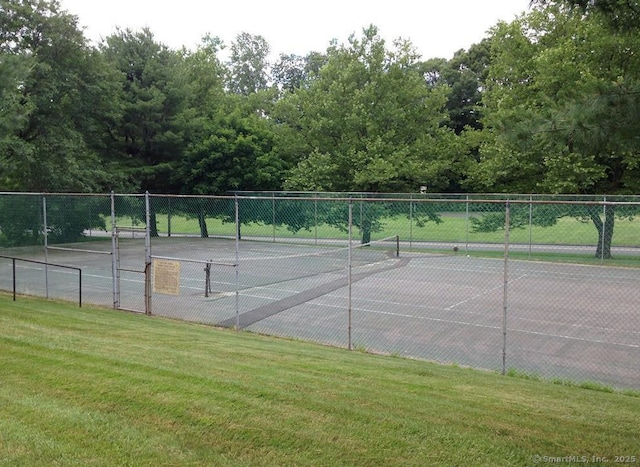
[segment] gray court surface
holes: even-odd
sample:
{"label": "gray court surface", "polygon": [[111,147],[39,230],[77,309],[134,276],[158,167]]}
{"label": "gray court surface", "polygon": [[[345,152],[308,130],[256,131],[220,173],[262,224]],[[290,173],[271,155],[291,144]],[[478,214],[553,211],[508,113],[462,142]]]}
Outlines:
{"label": "gray court surface", "polygon": [[[352,250],[349,275],[349,250],[335,245],[305,245],[191,238],[165,238],[152,240],[152,257],[172,259],[180,264],[178,296],[154,292],[151,296],[151,310],[154,315],[333,345],[370,351],[497,371],[506,369],[564,380],[596,382],[621,388],[640,388],[640,270],[634,269],[478,258],[459,252],[449,255],[402,251],[397,258],[392,244]],[[47,261],[82,268],[83,302],[114,306],[111,243],[107,240],[66,246],[77,247],[96,252],[49,250]],[[144,312],[144,241],[120,239],[118,254],[120,308]],[[16,268],[18,292],[76,300],[78,283],[73,271],[18,262]],[[11,290],[12,263],[0,259],[0,289]],[[43,259],[42,247],[6,251],[22,258]],[[211,292],[205,296],[205,260],[211,263]]]}

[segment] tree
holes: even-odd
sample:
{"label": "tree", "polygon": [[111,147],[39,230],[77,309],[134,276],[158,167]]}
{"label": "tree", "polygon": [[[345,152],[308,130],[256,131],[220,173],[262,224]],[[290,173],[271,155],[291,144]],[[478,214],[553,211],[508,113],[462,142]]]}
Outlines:
{"label": "tree", "polygon": [[[444,110],[448,88],[429,86],[418,67],[419,57],[410,42],[396,41],[393,49],[388,51],[375,26],[364,29],[362,38],[351,37],[346,45],[333,44],[328,50],[326,63],[308,85],[284,96],[278,104],[278,121],[280,125],[293,129],[298,137],[289,139],[290,146],[298,151],[299,161],[289,174],[285,183],[286,190],[354,192],[414,192],[422,185],[429,185],[432,190],[445,191],[461,175],[465,157],[465,149],[453,131],[440,124],[447,119]],[[360,226],[365,244],[383,212],[372,210]],[[326,221],[330,223],[337,219],[339,224],[346,220],[343,211],[332,214]]]}
{"label": "tree", "polygon": [[530,4],[543,6],[556,5],[563,5],[570,8],[579,10],[584,14],[598,13],[602,15],[607,22],[613,29],[622,30],[637,30],[640,26],[640,3],[636,0],[532,0]]}
{"label": "tree", "polygon": [[224,194],[233,190],[277,189],[277,187],[265,185],[261,179],[262,170],[269,168],[263,166],[263,160],[270,152],[272,145],[272,139],[269,132],[257,116],[242,116],[238,112],[230,115],[218,114],[211,117],[207,123],[207,137],[193,144],[188,150],[180,171],[179,177],[190,192],[200,194]]}
{"label": "tree", "polygon": [[304,57],[292,54],[289,55],[281,54],[278,62],[274,64],[271,70],[271,79],[281,92],[294,92],[298,89],[309,86],[314,79],[318,77],[319,71],[326,62],[326,56],[317,52],[311,52]]}
{"label": "tree", "polygon": [[58,1],[14,0],[1,0],[0,5],[0,65],[6,85],[2,93],[3,111],[3,134],[0,143],[4,145],[1,181],[5,190],[51,191],[93,191],[111,186],[118,178],[105,170],[99,157],[99,152],[104,140],[105,128],[102,122],[105,116],[113,111],[114,91],[112,76],[93,49],[89,48],[83,34],[78,28],[76,18],[61,10]]}
{"label": "tree", "polygon": [[149,191],[175,193],[181,189],[174,182],[173,173],[181,159],[184,148],[183,139],[184,121],[181,117],[186,104],[186,86],[179,80],[182,55],[155,41],[152,32],[146,28],[140,31],[120,30],[108,37],[101,46],[101,51],[105,58],[120,74],[122,118],[116,121],[110,131],[112,136],[110,150],[117,154],[119,169],[125,173],[133,188]]}
{"label": "tree", "polygon": [[[623,195],[637,192],[639,188],[640,128],[640,59],[634,51],[640,47],[640,35],[628,30],[612,30],[599,11],[585,13],[560,5],[551,5],[544,8],[537,8],[528,15],[510,24],[501,24],[496,28],[493,43],[494,57],[484,101],[486,108],[486,141],[482,151],[482,160],[471,175],[478,188],[508,191]],[[586,213],[604,237],[598,256],[609,257],[615,214],[611,208],[603,221],[598,213]]]}
{"label": "tree", "polygon": [[305,69],[306,63],[304,58],[300,56],[292,54],[289,55],[281,54],[277,63],[273,67],[271,72],[274,83],[283,91],[293,92],[303,86],[306,80],[306,76]]}
{"label": "tree", "polygon": [[254,35],[244,32],[237,35],[235,40],[231,45],[229,67],[230,69],[229,88],[232,92],[243,95],[249,95],[268,88],[269,63],[268,56],[270,52],[270,47],[266,40],[260,35]]}
{"label": "tree", "polygon": [[[230,70],[219,59],[219,53],[223,46],[219,39],[206,37],[196,52],[187,54],[181,68],[182,81],[187,89],[187,105],[181,114],[185,147],[183,155],[173,174],[175,184],[182,187],[183,193],[223,195],[234,190],[276,190],[282,187],[283,172],[289,168],[274,150],[273,121],[268,116],[276,95],[275,89],[258,89],[251,87],[237,93],[228,91]],[[184,214],[198,218],[202,237],[208,236],[206,217],[234,218],[234,212],[227,206],[221,210],[212,203],[183,203]]]}
{"label": "tree", "polygon": [[462,50],[457,51],[451,60],[440,58],[431,59],[419,64],[419,68],[431,86],[447,86],[449,90],[445,107],[448,117],[443,124],[452,129],[459,135],[466,130],[476,130],[481,128],[481,101],[483,88],[490,62],[490,39],[484,39],[481,43],[472,45],[468,51]]}
{"label": "tree", "polygon": [[305,89],[284,97],[282,105],[293,104],[285,124],[298,129],[306,142],[304,157],[292,171],[285,184],[286,189],[302,190],[390,192],[395,191],[413,191],[425,183],[437,190],[446,190],[456,172],[456,162],[449,156],[460,153],[454,133],[439,125],[446,118],[443,110],[446,100],[446,90],[442,88],[430,88],[416,68],[418,57],[410,43],[396,42],[394,51],[388,51],[376,28],[372,26],[363,31],[362,40],[352,36],[347,45],[330,47],[327,62],[321,69],[317,78]]}
{"label": "tree", "polygon": [[16,175],[11,173],[11,160],[6,157],[12,150],[18,152],[17,148],[23,143],[18,136],[18,131],[26,122],[31,109],[21,104],[21,87],[29,72],[30,57],[13,55],[2,53],[0,57],[0,172],[0,186],[5,188],[13,186],[18,182],[12,178]]}

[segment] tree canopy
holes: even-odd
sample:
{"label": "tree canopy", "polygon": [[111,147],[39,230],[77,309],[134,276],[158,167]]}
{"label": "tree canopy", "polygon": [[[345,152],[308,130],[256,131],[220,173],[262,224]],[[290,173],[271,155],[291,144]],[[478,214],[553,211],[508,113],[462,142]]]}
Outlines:
{"label": "tree canopy", "polygon": [[500,186],[504,189],[523,192],[604,194],[629,194],[638,192],[638,159],[640,152],[639,130],[640,58],[635,52],[640,45],[640,35],[635,31],[620,30],[613,32],[596,12],[586,18],[580,11],[559,5],[539,8],[520,20],[496,26],[493,42],[493,59],[483,100],[486,107],[484,123],[488,127],[487,140],[482,150],[482,160],[473,175],[478,187],[485,188]]}
{"label": "tree canopy", "polygon": [[118,178],[106,172],[100,153],[105,127],[105,117],[113,115],[117,89],[113,85],[113,74],[97,51],[89,47],[77,25],[76,18],[60,10],[58,2],[3,0],[0,4],[0,96],[3,108],[2,127],[2,181],[4,189],[42,191],[64,190],[89,191],[104,189]]}
{"label": "tree canopy", "polygon": [[440,123],[446,119],[445,107],[447,91],[444,87],[430,87],[418,70],[418,57],[410,43],[397,41],[392,50],[388,49],[374,26],[364,30],[362,38],[352,35],[347,45],[336,45],[329,49],[326,63],[308,87],[282,99],[282,105],[294,105],[296,110],[284,124],[297,128],[306,145],[306,152],[287,178],[285,185],[288,189],[340,191],[414,191],[427,182],[441,190],[446,190],[450,182],[452,151],[457,151],[455,134]]}
{"label": "tree canopy", "polygon": [[157,41],[151,30],[116,30],[94,47],[87,41],[74,16],[63,10],[57,0],[0,0],[0,190],[62,191],[149,190],[156,192],[225,194],[230,190],[310,190],[392,192],[414,192],[424,185],[432,192],[463,191],[626,194],[638,192],[640,64],[639,3],[634,0],[532,0],[530,11],[511,22],[496,24],[482,41],[456,53],[451,59],[419,56],[410,40],[383,41],[376,26],[367,26],[343,43],[332,41],[324,51],[310,51],[304,57],[285,53],[272,61],[268,42],[262,36],[242,32],[227,46],[220,38],[207,34],[195,50],[173,50]]}

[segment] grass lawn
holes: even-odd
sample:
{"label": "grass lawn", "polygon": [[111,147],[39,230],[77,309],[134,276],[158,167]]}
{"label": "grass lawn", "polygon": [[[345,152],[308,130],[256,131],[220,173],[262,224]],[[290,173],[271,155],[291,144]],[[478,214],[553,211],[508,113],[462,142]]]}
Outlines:
{"label": "grass lawn", "polygon": [[638,423],[640,400],[637,393],[623,393],[568,386],[393,357],[379,356],[97,308],[78,308],[68,304],[21,297],[15,302],[0,294],[0,406],[0,465],[230,465],[408,466],[441,465],[531,465],[535,456],[605,456],[613,463],[616,456],[639,456]]}
{"label": "grass lawn", "polygon": [[[488,232],[473,232],[465,216],[443,213],[439,224],[429,222],[422,226],[413,225],[407,217],[401,216],[381,220],[384,228],[373,235],[374,240],[397,235],[404,241],[422,241],[462,243],[504,243],[504,231]],[[510,230],[510,241],[514,243],[561,245],[596,245],[598,241],[598,233],[591,222],[581,222],[572,217],[562,217],[555,225],[548,227],[536,226]],[[293,233],[284,226],[277,226],[252,223],[242,225],[241,230],[244,236],[316,238],[347,238],[347,233],[329,225],[323,224]],[[612,245],[617,246],[638,246],[640,238],[640,222],[636,220],[620,219],[616,221]],[[185,234],[200,235],[198,220],[174,215],[171,219],[171,233],[176,234]],[[235,224],[225,223],[216,218],[208,218],[207,225],[209,235],[235,236]],[[157,214],[157,224],[160,232],[165,235],[168,230],[168,216],[164,214]],[[118,225],[129,226],[133,224],[130,218],[124,217],[117,220]],[[107,219],[107,231],[111,228],[111,221]],[[357,228],[353,230],[356,238],[359,234]]]}

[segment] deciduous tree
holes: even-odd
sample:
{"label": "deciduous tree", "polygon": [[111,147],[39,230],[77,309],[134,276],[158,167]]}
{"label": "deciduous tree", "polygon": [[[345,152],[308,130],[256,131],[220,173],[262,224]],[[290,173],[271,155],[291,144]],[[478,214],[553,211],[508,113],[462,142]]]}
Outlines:
{"label": "deciduous tree", "polygon": [[[485,121],[487,141],[482,152],[482,161],[472,175],[477,187],[484,189],[524,192],[603,194],[615,195],[636,193],[640,187],[640,142],[637,137],[640,132],[640,57],[635,51],[640,49],[640,35],[624,28],[612,30],[599,11],[583,12],[560,5],[549,5],[534,10],[527,16],[508,24],[503,23],[496,28],[493,43],[494,57],[484,101],[487,108]],[[597,251],[598,256],[609,257],[614,213],[610,208],[604,221],[599,214],[588,214],[603,237],[603,251]]]}
{"label": "deciduous tree", "polygon": [[230,90],[235,93],[243,95],[247,95],[255,93],[268,88],[269,64],[268,58],[270,51],[270,47],[267,41],[261,35],[254,35],[244,32],[237,35],[230,48],[230,58],[229,62],[230,76],[228,85]]}
{"label": "deciduous tree", "polygon": [[99,157],[106,129],[103,123],[105,116],[114,111],[113,103],[115,98],[112,76],[98,55],[89,46],[77,24],[76,18],[61,10],[59,1],[27,0],[1,0],[0,5],[0,70],[4,70],[5,87],[2,93],[3,111],[3,173],[0,179],[5,190],[52,191],[91,191],[111,187],[118,177],[106,172]]}
{"label": "deciduous tree", "polygon": [[287,189],[307,190],[384,192],[417,190],[420,185],[428,184],[435,190],[445,191],[456,176],[462,150],[457,144],[455,134],[439,124],[445,119],[446,89],[429,87],[416,66],[419,57],[409,42],[397,42],[393,51],[387,49],[374,26],[364,29],[362,38],[351,37],[348,44],[331,46],[327,54],[327,63],[321,68],[318,76],[310,85],[284,100],[293,103],[287,124],[298,129],[307,143],[303,157],[287,179]]}

